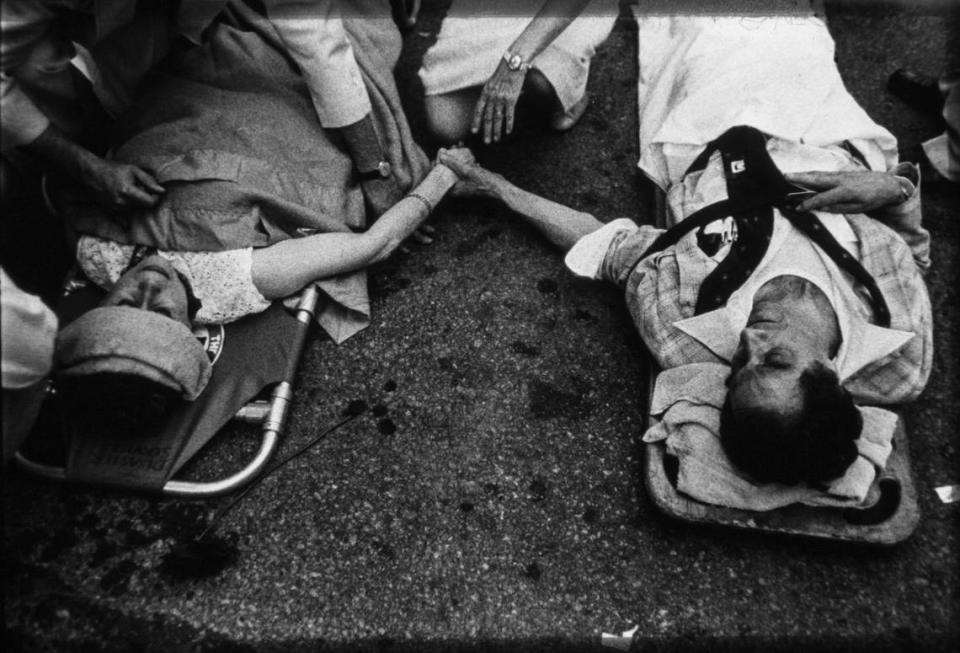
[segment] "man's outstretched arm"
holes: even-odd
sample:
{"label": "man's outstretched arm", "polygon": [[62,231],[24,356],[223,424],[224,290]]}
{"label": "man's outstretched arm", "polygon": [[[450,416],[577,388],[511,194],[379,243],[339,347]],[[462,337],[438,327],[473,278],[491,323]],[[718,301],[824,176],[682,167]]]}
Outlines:
{"label": "man's outstretched arm", "polygon": [[546,236],[549,241],[565,252],[572,248],[580,238],[602,227],[603,223],[590,214],[578,211],[521,189],[506,180],[503,176],[485,169],[474,163],[465,163],[441,152],[438,160],[455,172],[461,180],[461,192],[489,196],[499,200]]}

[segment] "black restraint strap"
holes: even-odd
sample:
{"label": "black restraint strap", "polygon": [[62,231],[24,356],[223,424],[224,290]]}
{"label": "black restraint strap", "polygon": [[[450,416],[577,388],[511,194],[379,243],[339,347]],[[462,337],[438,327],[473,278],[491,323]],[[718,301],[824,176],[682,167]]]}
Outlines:
{"label": "black restraint strap", "polygon": [[785,196],[794,189],[775,166],[766,149],[766,137],[755,128],[739,126],[730,129],[708,145],[689,167],[688,173],[702,169],[714,151],[720,150],[722,156],[729,198],[703,208],[661,234],[636,261],[630,271],[650,255],[674,245],[687,233],[723,217],[732,216],[736,221],[738,229],[737,241],[725,258],[701,283],[695,313],[700,314],[722,306],[733,292],[743,284],[763,258],[768,248],[773,230],[773,207],[779,209],[782,215],[823,250],[837,265],[865,287],[870,297],[876,323],[887,328],[890,323],[890,313],[882,293],[871,275],[836,240],[813,213],[797,212],[786,205]]}

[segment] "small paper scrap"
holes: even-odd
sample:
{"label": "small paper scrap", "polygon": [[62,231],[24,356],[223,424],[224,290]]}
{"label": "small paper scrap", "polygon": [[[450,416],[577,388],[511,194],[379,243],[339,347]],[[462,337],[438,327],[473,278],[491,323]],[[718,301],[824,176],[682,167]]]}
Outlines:
{"label": "small paper scrap", "polygon": [[948,504],[960,501],[960,485],[948,485],[935,488],[935,490],[942,503]]}
{"label": "small paper scrap", "polygon": [[607,633],[601,633],[601,646],[608,647],[617,650],[626,651],[630,650],[633,637],[640,626],[636,626],[633,628],[623,632],[619,635]]}

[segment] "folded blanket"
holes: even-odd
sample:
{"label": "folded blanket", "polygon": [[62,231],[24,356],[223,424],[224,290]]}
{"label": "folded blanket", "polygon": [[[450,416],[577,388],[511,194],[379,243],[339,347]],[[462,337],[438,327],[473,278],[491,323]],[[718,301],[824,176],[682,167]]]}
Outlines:
{"label": "folded blanket", "polygon": [[665,442],[667,453],[679,460],[678,490],[699,501],[741,509],[765,511],[796,503],[818,506],[856,506],[864,503],[879,470],[883,470],[892,449],[892,439],[898,418],[893,412],[873,407],[859,407],[863,420],[863,428],[857,443],[859,455],[843,476],[832,482],[825,492],[805,485],[756,484],[742,475],[728,460],[721,446],[719,435],[720,412],[726,395],[725,380],[729,374],[729,366],[713,363],[695,363],[663,371],[657,378],[649,414],[658,420],[642,437],[646,443]]}

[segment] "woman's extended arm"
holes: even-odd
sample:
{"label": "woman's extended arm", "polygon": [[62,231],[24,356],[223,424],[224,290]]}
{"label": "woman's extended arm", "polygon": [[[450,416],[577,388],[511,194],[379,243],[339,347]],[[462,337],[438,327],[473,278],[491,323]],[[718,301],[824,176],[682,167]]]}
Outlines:
{"label": "woman's extended arm", "polygon": [[[361,269],[386,258],[427,219],[435,206],[457,181],[457,175],[442,163],[438,163],[412,193],[401,200],[380,217],[365,233],[326,233],[282,241],[268,247],[254,250],[252,261],[252,281],[263,297],[271,300],[288,296],[300,290],[313,281]],[[466,149],[440,150],[447,161],[472,161],[472,154]]]}
{"label": "woman's extended arm", "polygon": [[[516,105],[521,92],[526,74],[526,69],[512,70],[502,58],[496,70],[484,85],[474,111],[471,129],[473,133],[479,133],[482,127],[485,142],[499,141],[502,136],[512,132]],[[520,61],[529,64],[578,16],[590,0],[547,0],[509,49],[510,54],[518,56]]]}
{"label": "woman's extended arm", "polygon": [[568,207],[521,189],[509,182],[501,175],[488,171],[472,161],[465,162],[458,159],[453,159],[441,151],[438,160],[452,169],[462,181],[465,193],[490,196],[500,200],[509,208],[540,231],[550,242],[566,253],[580,238],[601,228],[603,224],[592,215]]}

